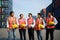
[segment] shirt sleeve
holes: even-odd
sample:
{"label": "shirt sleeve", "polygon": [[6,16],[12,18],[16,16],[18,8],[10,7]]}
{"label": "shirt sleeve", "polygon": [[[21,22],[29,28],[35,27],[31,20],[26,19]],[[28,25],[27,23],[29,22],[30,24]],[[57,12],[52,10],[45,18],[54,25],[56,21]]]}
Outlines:
{"label": "shirt sleeve", "polygon": [[56,18],[54,16],[54,21],[56,26],[58,22]]}
{"label": "shirt sleeve", "polygon": [[45,21],[43,19],[43,23],[45,29]]}
{"label": "shirt sleeve", "polygon": [[19,24],[17,19],[17,21],[18,26]]}
{"label": "shirt sleeve", "polygon": [[7,29],[9,27],[8,20],[7,18]]}

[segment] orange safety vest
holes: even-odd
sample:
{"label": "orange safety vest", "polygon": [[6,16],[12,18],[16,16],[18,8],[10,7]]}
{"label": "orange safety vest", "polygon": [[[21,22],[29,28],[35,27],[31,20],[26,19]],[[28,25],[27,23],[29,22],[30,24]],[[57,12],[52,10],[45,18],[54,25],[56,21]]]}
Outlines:
{"label": "orange safety vest", "polygon": [[19,17],[18,21],[19,25],[19,29],[26,29],[26,26],[22,27],[21,25],[24,24],[26,25],[26,22],[24,18],[20,19]]}
{"label": "orange safety vest", "polygon": [[47,27],[48,28],[55,28],[55,26],[52,26],[48,25],[49,22],[54,21],[54,17],[51,17],[46,19]]}
{"label": "orange safety vest", "polygon": [[16,23],[16,18],[14,17],[9,17],[8,20],[9,28],[12,28],[13,23]]}
{"label": "orange safety vest", "polygon": [[28,28],[32,27],[30,26],[33,22],[34,24],[34,19],[32,18],[28,18],[27,20]]}
{"label": "orange safety vest", "polygon": [[41,28],[37,25],[42,24],[43,24],[43,19],[41,18],[39,19],[38,17],[36,20],[35,26],[35,30],[41,30]]}

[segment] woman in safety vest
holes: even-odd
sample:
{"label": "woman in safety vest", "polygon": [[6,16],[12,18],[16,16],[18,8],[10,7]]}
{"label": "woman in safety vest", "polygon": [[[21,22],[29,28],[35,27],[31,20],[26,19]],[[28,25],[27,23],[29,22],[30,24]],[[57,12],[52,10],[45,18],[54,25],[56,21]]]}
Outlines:
{"label": "woman in safety vest", "polygon": [[28,17],[27,21],[28,28],[29,40],[34,40],[34,19],[32,18],[32,14],[30,12],[28,16],[29,18]]}
{"label": "woman in safety vest", "polygon": [[19,27],[20,38],[21,36],[20,40],[23,40],[24,37],[24,40],[26,40],[26,21],[23,16],[23,14],[20,14],[20,18],[18,19]]}

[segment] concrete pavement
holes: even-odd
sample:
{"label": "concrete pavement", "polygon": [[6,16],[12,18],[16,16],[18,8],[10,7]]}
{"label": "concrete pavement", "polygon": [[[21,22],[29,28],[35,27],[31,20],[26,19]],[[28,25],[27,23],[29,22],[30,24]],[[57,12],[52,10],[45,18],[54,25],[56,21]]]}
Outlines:
{"label": "concrete pavement", "polygon": [[[3,28],[1,29],[0,30],[0,40],[7,40],[8,34],[7,29]],[[55,30],[54,33],[54,40],[60,40],[60,30]],[[45,40],[46,35],[45,37],[46,34],[46,30],[45,29],[43,30],[42,31],[43,40]],[[20,40],[18,29],[16,31],[16,39],[19,40]],[[26,40],[29,40],[27,31],[28,31],[27,29],[26,34]],[[36,31],[34,32],[35,40],[37,40],[37,38]],[[50,40],[50,38],[48,39]]]}

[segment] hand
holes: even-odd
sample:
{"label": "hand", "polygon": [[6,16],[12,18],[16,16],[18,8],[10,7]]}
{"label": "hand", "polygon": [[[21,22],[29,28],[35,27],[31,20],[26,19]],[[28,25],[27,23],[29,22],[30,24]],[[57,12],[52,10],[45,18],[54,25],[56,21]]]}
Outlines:
{"label": "hand", "polygon": [[7,30],[8,31],[10,31],[9,27]]}

